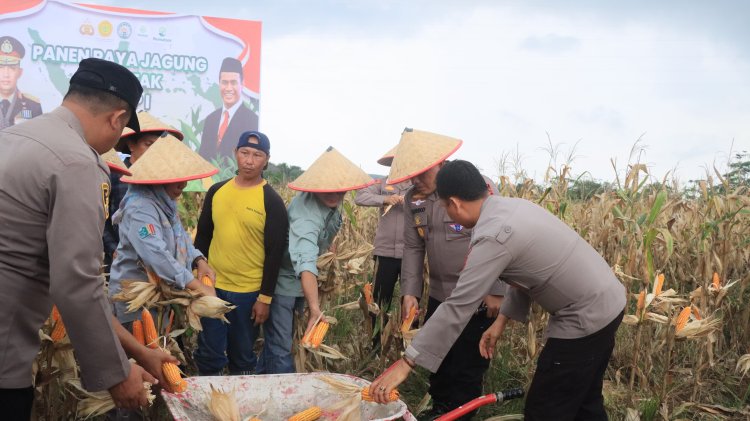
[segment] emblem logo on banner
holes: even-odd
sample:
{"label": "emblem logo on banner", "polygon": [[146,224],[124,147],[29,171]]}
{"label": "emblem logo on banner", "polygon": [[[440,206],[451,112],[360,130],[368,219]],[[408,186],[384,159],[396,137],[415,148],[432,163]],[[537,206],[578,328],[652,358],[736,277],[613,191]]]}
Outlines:
{"label": "emblem logo on banner", "polygon": [[112,34],[113,28],[112,24],[107,20],[104,20],[99,23],[98,28],[100,35],[104,37],[108,37]]}
{"label": "emblem logo on banner", "polygon": [[129,23],[125,22],[123,22],[118,25],[117,32],[120,38],[123,39],[128,39],[132,35],[133,29],[132,31],[132,27]]}

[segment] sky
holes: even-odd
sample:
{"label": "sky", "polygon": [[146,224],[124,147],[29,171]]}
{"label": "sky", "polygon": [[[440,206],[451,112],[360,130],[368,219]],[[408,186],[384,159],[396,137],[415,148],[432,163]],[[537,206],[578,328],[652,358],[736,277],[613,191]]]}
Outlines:
{"label": "sky", "polygon": [[621,175],[629,162],[643,162],[657,179],[670,172],[682,183],[702,177],[714,166],[724,172],[731,152],[750,151],[750,29],[750,3],[741,1],[597,1],[593,0],[547,1],[472,1],[414,0],[226,1],[92,0],[84,2],[202,15],[262,21],[260,128],[272,141],[272,161],[307,167],[331,144],[368,173],[387,174],[388,169],[377,164],[376,159],[397,143],[405,126],[460,138],[465,143],[453,157],[474,162],[487,176],[514,175],[519,167],[529,176],[542,181],[550,165],[558,169],[571,158],[572,174],[610,181],[614,179],[613,163]]}

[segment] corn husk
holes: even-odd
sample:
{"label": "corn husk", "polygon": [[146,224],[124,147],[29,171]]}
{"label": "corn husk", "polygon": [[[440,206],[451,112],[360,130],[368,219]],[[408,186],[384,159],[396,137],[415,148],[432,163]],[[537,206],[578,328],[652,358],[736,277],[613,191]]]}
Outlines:
{"label": "corn husk", "polygon": [[738,360],[736,367],[736,372],[741,373],[742,377],[744,377],[750,369],[750,354],[743,354]]}
{"label": "corn husk", "polygon": [[700,320],[693,320],[684,325],[684,327],[675,333],[675,337],[680,338],[693,339],[708,336],[721,328],[721,318],[711,316]]}
{"label": "corn husk", "polygon": [[216,388],[212,385],[210,385],[211,389],[209,404],[209,410],[216,420],[221,421],[240,421],[241,419],[238,405],[234,390],[226,392],[219,388]]}
{"label": "corn husk", "polygon": [[217,297],[211,296],[202,296],[193,300],[192,300],[187,308],[187,314],[189,323],[192,328],[197,331],[202,331],[202,326],[200,322],[200,317],[207,317],[221,320],[226,323],[230,323],[229,322],[224,315],[237,307]]}
{"label": "corn husk", "polygon": [[[103,415],[115,408],[115,404],[110,393],[106,391],[90,392],[84,389],[81,384],[79,379],[73,379],[66,382],[66,384],[71,393],[79,399],[76,409],[77,413],[77,417],[85,419]],[[151,384],[147,382],[143,382],[144,389],[148,391],[147,397],[149,407],[153,404],[155,397],[151,392]]]}

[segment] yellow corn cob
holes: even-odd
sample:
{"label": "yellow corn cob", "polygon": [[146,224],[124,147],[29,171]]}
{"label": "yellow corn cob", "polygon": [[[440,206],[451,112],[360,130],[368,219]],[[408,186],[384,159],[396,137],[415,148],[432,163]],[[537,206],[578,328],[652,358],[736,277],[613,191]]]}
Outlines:
{"label": "yellow corn cob", "polygon": [[639,313],[644,309],[645,303],[645,298],[646,294],[644,289],[639,293],[637,303],[637,313]]}
{"label": "yellow corn cob", "polygon": [[713,275],[712,280],[712,284],[715,289],[720,289],[721,285],[721,282],[719,276],[717,272],[714,272]]}
{"label": "yellow corn cob", "polygon": [[151,314],[145,307],[142,311],[142,317],[141,317],[143,325],[144,337],[146,346],[151,348],[156,349],[158,346],[157,342],[158,336],[153,318]]}
{"label": "yellow corn cob", "polygon": [[213,283],[208,275],[204,275],[201,280],[202,283],[206,286],[208,286],[213,287]]}
{"label": "yellow corn cob", "polygon": [[61,319],[59,318],[61,317],[59,311],[56,306],[53,306],[51,317],[54,322],[56,322]]}
{"label": "yellow corn cob", "polygon": [[410,330],[414,320],[417,314],[417,308],[418,307],[414,306],[410,308],[409,313],[405,320],[403,322],[401,327],[401,331],[403,332],[407,332]]}
{"label": "yellow corn cob", "polygon": [[314,406],[305,410],[294,415],[287,420],[290,421],[313,421],[319,419],[322,415],[322,411],[320,407]]}
{"label": "yellow corn cob", "polygon": [[689,317],[691,313],[691,307],[689,306],[690,307],[685,307],[679,314],[676,320],[676,326],[675,331],[678,332],[683,329],[686,324],[687,324]]}
{"label": "yellow corn cob", "polygon": [[58,342],[63,339],[66,335],[66,331],[65,327],[61,318],[59,318],[55,324],[53,330],[50,335],[53,342]]}
{"label": "yellow corn cob", "polygon": [[251,418],[248,420],[246,421],[263,421],[260,418],[254,417],[252,418]]}
{"label": "yellow corn cob", "polygon": [[691,305],[691,308],[692,314],[696,320],[700,320],[702,319],[699,312],[698,308],[695,306]]}
{"label": "yellow corn cob", "polygon": [[372,304],[373,300],[373,287],[371,283],[368,283],[364,285],[363,289],[363,293],[365,300],[366,304],[368,305]]}
{"label": "yellow corn cob", "polygon": [[310,337],[310,345],[314,348],[319,347],[323,340],[330,326],[328,322],[322,319],[313,329],[313,333]]}
{"label": "yellow corn cob", "polygon": [[138,342],[142,345],[146,345],[144,333],[143,324],[141,320],[134,320],[132,326],[132,331],[133,335]]}
{"label": "yellow corn cob", "polygon": [[[372,396],[370,394],[370,388],[371,387],[367,386],[362,389],[361,393],[361,397],[363,401],[372,402],[374,401]],[[398,391],[394,389],[390,393],[388,397],[388,401],[391,402],[396,401],[399,399],[400,395]]]}
{"label": "yellow corn cob", "polygon": [[185,391],[187,387],[187,383],[181,376],[179,369],[175,364],[171,363],[163,363],[162,369],[165,379],[170,385],[172,390],[176,393],[181,393]]}
{"label": "yellow corn cob", "polygon": [[663,285],[665,278],[664,274],[659,274],[657,277],[656,284],[654,290],[654,296],[658,296],[662,291]]}

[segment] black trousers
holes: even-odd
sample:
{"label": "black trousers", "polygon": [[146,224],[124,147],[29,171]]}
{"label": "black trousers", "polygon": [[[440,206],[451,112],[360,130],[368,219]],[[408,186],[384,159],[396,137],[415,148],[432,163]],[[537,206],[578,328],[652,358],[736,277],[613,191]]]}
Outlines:
{"label": "black trousers", "polygon": [[[433,400],[433,407],[441,407],[445,409],[453,409],[473,399],[482,395],[482,388],[483,376],[489,366],[490,361],[482,357],[479,351],[479,343],[482,335],[495,319],[486,318],[486,310],[482,309],[474,314],[467,325],[442,362],[437,372],[430,375],[430,383],[429,392]],[[428,303],[426,318],[428,320],[442,302],[430,297]]]}
{"label": "black trousers", "polygon": [[602,329],[586,337],[575,339],[567,339],[549,338],[539,357],[536,370],[526,398],[525,407],[525,421],[543,420],[584,420],[589,421],[608,420],[604,406],[602,392],[603,378],[614,347],[616,332],[623,318],[622,312],[615,319]]}
{"label": "black trousers", "polygon": [[377,267],[373,288],[373,299],[385,312],[390,308],[396,283],[400,277],[402,259],[380,256],[375,256]]}
{"label": "black trousers", "polygon": [[26,421],[30,420],[32,411],[34,392],[32,387],[18,389],[0,389],[0,418],[9,421]]}

